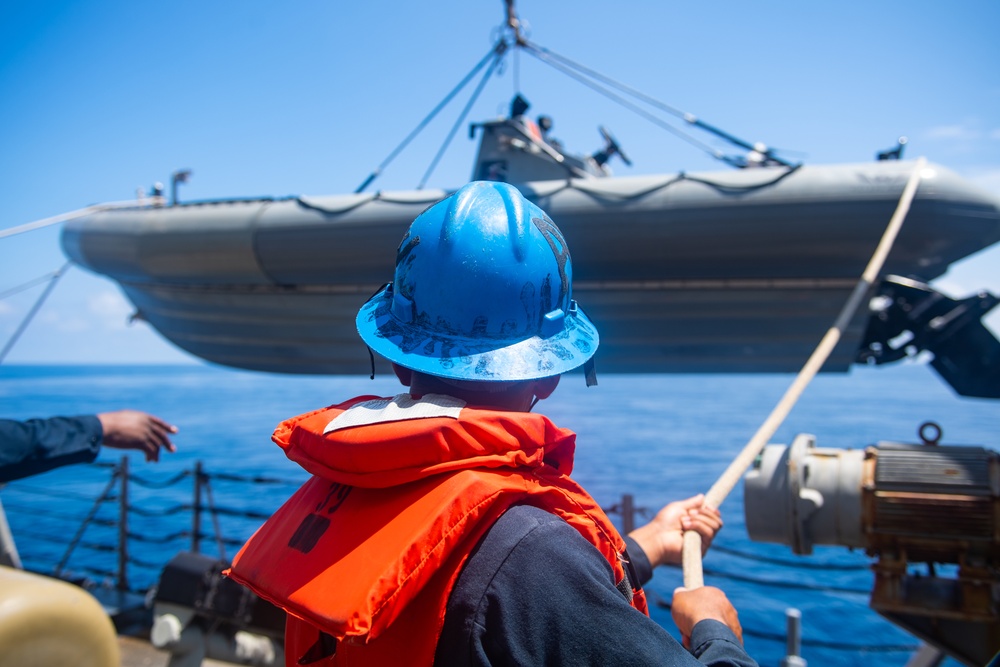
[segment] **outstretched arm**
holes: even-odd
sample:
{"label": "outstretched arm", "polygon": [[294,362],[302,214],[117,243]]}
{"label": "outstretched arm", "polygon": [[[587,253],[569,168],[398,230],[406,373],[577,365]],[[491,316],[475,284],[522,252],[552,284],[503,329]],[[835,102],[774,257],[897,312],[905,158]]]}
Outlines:
{"label": "outstretched arm", "polygon": [[168,436],[177,432],[177,427],[169,424],[155,416],[137,410],[121,410],[113,412],[97,414],[103,428],[103,445],[111,448],[139,450],[143,452],[147,461],[158,461],[161,447],[172,453],[177,450]]}
{"label": "outstretched arm", "polygon": [[45,419],[11,420],[0,420],[0,483],[8,482],[48,471],[62,466],[93,461],[99,453],[102,428],[99,420],[93,414],[75,417],[54,417]]}

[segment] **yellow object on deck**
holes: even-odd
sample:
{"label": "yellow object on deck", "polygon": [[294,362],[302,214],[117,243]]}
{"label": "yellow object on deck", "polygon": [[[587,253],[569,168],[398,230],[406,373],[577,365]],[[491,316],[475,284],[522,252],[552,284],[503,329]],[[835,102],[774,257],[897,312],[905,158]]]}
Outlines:
{"label": "yellow object on deck", "polygon": [[118,667],[120,663],[118,643],[114,625],[98,601],[83,589],[61,581],[11,568],[0,566],[0,667],[48,667],[56,664],[62,667]]}

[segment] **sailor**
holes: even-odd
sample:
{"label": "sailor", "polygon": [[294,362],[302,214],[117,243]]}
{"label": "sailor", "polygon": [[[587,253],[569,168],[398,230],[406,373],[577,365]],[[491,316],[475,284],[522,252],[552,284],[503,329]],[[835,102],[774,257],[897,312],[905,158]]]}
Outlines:
{"label": "sailor", "polygon": [[525,115],[531,104],[522,96],[518,92],[512,100],[510,110],[510,121],[516,125],[519,124],[523,132],[535,142],[543,141],[543,132],[536,123]]}
{"label": "sailor", "polygon": [[553,121],[551,117],[547,115],[540,115],[537,119],[537,125],[540,131],[542,140],[558,150],[562,150],[562,144],[560,140],[555,138],[550,135],[550,132],[553,126]]}
{"label": "sailor", "polygon": [[572,297],[572,261],[563,235],[546,214],[506,183],[473,182],[419,215],[398,247],[394,280],[362,306],[356,320],[359,333],[370,349],[388,359],[407,392],[390,398],[363,396],[292,418],[279,425],[273,437],[286,454],[314,476],[249,539],[235,559],[229,575],[287,611],[286,665],[604,665],[756,664],[743,650],[738,615],[721,590],[709,587],[675,591],[671,610],[685,647],[649,618],[642,586],[657,565],[680,562],[683,530],[698,531],[706,547],[723,523],[718,512],[703,505],[701,496],[668,504],[647,524],[623,539],[594,499],[571,479],[576,435],[531,409],[555,391],[562,373],[583,366],[589,379],[599,334]]}

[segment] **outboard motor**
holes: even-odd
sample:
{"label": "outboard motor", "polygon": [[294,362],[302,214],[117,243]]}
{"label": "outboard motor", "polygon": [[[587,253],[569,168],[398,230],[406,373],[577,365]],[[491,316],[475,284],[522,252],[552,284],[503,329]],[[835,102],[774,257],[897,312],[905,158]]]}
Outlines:
{"label": "outboard motor", "polygon": [[963,299],[954,299],[919,281],[897,276],[886,276],[868,307],[871,314],[863,340],[857,351],[857,363],[876,365],[894,362],[914,356],[923,351],[932,353],[931,367],[960,395],[981,398],[1000,398],[1000,342],[982,322],[982,318],[1000,303],[1000,296],[985,291]]}

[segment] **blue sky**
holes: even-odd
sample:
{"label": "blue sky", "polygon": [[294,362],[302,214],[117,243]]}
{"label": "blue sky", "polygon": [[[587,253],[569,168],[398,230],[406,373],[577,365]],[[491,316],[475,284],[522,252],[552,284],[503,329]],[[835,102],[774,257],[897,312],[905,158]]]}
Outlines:
{"label": "blue sky", "polygon": [[[180,190],[184,199],[333,194],[353,191],[489,49],[504,13],[501,0],[439,0],[435,2],[268,2],[240,0],[153,2],[38,0],[0,7],[0,230],[101,202],[128,199],[180,168],[193,169],[192,180]],[[865,162],[906,134],[908,158],[922,155],[1000,196],[1000,43],[996,38],[1000,6],[995,0],[842,2],[601,2],[594,0],[522,0],[517,7],[533,41],[748,140],[766,142],[809,164]],[[635,165],[615,164],[616,174],[629,175],[725,168],[674,137],[524,54],[489,84],[429,182],[429,187],[456,187],[469,178],[475,147],[467,132],[467,123],[503,114],[517,85],[532,103],[531,114],[547,113],[556,121],[552,134],[580,153],[599,148],[598,124],[611,128]],[[6,362],[155,362],[191,360],[143,324],[126,325],[131,309],[112,282],[77,268],[69,270]],[[64,262],[56,227],[0,240],[0,293],[58,268]],[[418,183],[466,100],[463,94],[390,166],[375,189],[411,189]],[[938,284],[959,297],[984,287],[1000,293],[1000,247],[965,260]],[[0,343],[5,342],[42,291],[40,286],[0,301]]]}

